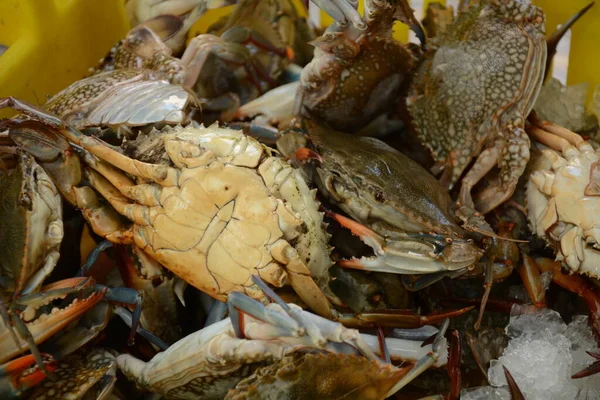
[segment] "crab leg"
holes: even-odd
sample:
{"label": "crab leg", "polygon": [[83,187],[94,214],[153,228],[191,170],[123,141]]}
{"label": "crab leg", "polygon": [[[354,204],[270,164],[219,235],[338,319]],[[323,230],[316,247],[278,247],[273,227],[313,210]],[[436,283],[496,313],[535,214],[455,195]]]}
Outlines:
{"label": "crab leg", "polygon": [[578,373],[574,374],[571,378],[574,379],[578,379],[590,376],[596,374],[600,372],[600,353],[588,351],[585,352],[596,360],[596,361]]}
{"label": "crab leg", "polygon": [[89,254],[84,263],[80,268],[76,276],[87,276],[89,272],[98,259],[101,253],[108,249],[113,247],[113,243],[107,240],[104,240],[95,247]]}
{"label": "crab leg", "polygon": [[135,341],[135,335],[138,327],[141,314],[141,309],[143,300],[142,295],[140,292],[134,289],[124,287],[108,288],[102,285],[96,285],[97,290],[106,290],[105,299],[106,301],[117,304],[135,305],[135,309],[133,313],[131,328],[128,338],[128,345],[133,345]]}
{"label": "crab leg", "polygon": [[389,391],[386,397],[390,396],[397,392],[433,365],[436,364],[440,355],[439,353],[445,343],[444,336],[449,325],[449,319],[446,319],[444,323],[435,337],[432,347],[432,351],[418,361],[416,365]]}
{"label": "crab leg", "polygon": [[[356,330],[347,329],[342,325],[326,319],[304,311],[293,305],[291,306],[287,304],[276,294],[257,276],[253,276],[253,280],[265,293],[269,297],[274,300],[283,310],[291,321],[293,321],[307,334],[307,338],[310,342],[305,344],[323,348],[327,345],[328,341],[339,343],[346,343],[357,349],[366,357],[372,360],[378,360],[378,358]],[[266,315],[264,306],[259,303],[248,298],[246,302],[247,306],[237,307],[237,308],[250,315],[257,314],[259,321],[261,317],[270,319],[270,315]],[[234,293],[232,293],[228,296],[233,297],[234,302],[241,298]],[[257,338],[265,338],[252,333],[250,337]],[[289,335],[295,338],[299,338],[299,335]],[[285,326],[290,324],[286,323],[283,325],[275,325],[278,326]],[[247,326],[246,330],[251,329],[251,326]],[[263,310],[257,310],[258,306]],[[298,340],[293,340],[294,344]]]}
{"label": "crab leg", "polygon": [[484,293],[481,300],[480,308],[478,318],[475,323],[474,328],[476,331],[479,330],[484,314],[485,310],[493,284],[493,270],[494,262],[493,255],[486,260],[484,271],[484,283],[483,285],[484,289]]}
{"label": "crab leg", "polygon": [[[530,140],[524,129],[516,127],[508,127],[505,131],[505,137],[508,142],[502,147],[502,151],[498,153],[498,157],[494,160],[494,164],[497,162],[500,172],[499,179],[481,192],[476,195],[475,201],[477,210],[484,214],[492,210],[510,198],[514,192],[520,177],[523,173],[530,158]],[[482,152],[474,167],[480,163],[485,163],[489,161],[484,159],[484,153]]]}
{"label": "crab leg", "polygon": [[358,5],[358,1],[348,0],[311,0],[314,4],[334,19],[337,24],[341,26],[346,26],[350,22],[357,28],[361,30],[366,30],[366,23],[364,22],[357,9]]}
{"label": "crab leg", "polygon": [[441,323],[447,318],[457,317],[473,309],[474,306],[467,307],[455,310],[442,312],[436,312],[423,316],[417,314],[410,310],[383,310],[361,313],[357,315],[342,315],[339,319],[346,327],[363,328],[376,326],[396,328],[414,328]]}
{"label": "crab leg", "polygon": [[[300,326],[297,321],[282,314],[266,308],[259,302],[241,293],[235,292],[229,293],[227,304],[228,304],[229,314],[234,331],[238,338],[243,338],[250,337],[254,338],[261,337],[266,333],[270,339],[282,336],[288,336],[299,337],[305,333],[306,328]],[[255,319],[273,326],[267,328],[268,332],[261,332],[253,330],[251,334],[247,334],[247,326],[244,314],[251,316]]]}
{"label": "crab leg", "polygon": [[[306,346],[324,348],[325,345],[332,346],[337,350],[334,343],[345,343],[357,350],[361,354],[371,360],[380,360],[374,353],[382,350],[377,336],[362,334],[353,329],[348,329],[341,324],[323,318],[308,312],[303,311],[294,305],[289,305],[284,302],[267,286],[263,284],[257,276],[252,278],[261,289],[266,289],[268,297],[273,298],[285,313],[279,312],[282,316],[287,315],[298,323],[300,327],[305,328],[309,337],[304,339],[296,336],[287,338],[281,335],[277,325],[265,327],[258,324],[251,325],[252,321],[244,321],[235,329],[239,329],[243,323],[245,332],[243,337],[249,337],[253,339],[278,339],[295,346]],[[391,352],[392,359],[399,358],[405,360],[418,359],[423,350],[413,341],[393,338],[389,338],[385,340]],[[276,311],[269,309],[265,309],[264,305],[254,301],[246,302],[250,307],[238,307],[244,312],[260,320],[269,318],[265,313],[271,314]],[[444,354],[436,365],[443,365],[445,358]],[[244,295],[232,294],[236,299]],[[319,341],[319,337],[324,337],[324,341]],[[235,327],[236,322],[232,318],[232,323]]]}
{"label": "crab leg", "polygon": [[[228,309],[228,304],[217,300],[215,300],[210,308],[209,312],[205,321],[204,328],[211,325],[224,319]],[[234,322],[236,318],[232,318],[232,325]]]}
{"label": "crab leg", "polygon": [[449,335],[449,352],[447,368],[451,382],[450,391],[447,397],[447,400],[457,400],[459,397],[461,389],[462,377],[461,373],[462,351],[460,334],[458,330],[452,330]]}
{"label": "crab leg", "polygon": [[151,332],[148,331],[140,326],[135,322],[136,318],[135,314],[132,315],[130,311],[123,307],[119,306],[115,306],[114,312],[121,318],[126,325],[135,330],[139,334],[151,343],[155,345],[162,351],[166,350],[170,346],[163,341]]}

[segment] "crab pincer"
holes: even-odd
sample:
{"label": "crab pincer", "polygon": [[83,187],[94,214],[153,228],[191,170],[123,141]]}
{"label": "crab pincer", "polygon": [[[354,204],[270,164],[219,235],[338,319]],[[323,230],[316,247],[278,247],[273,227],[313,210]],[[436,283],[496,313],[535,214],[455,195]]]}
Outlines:
{"label": "crab pincer", "polygon": [[[46,379],[47,376],[43,369],[36,366],[36,360],[34,355],[30,354],[15,359],[0,366],[0,396],[5,399],[13,399],[21,398],[24,393]],[[57,361],[49,354],[41,353],[41,357],[46,370],[51,372],[55,371],[58,365]]]}

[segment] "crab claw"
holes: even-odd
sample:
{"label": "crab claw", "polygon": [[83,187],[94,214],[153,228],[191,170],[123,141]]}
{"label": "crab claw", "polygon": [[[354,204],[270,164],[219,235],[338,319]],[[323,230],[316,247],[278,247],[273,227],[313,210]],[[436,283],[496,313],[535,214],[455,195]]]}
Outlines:
{"label": "crab claw", "polygon": [[504,366],[503,365],[504,372],[509,388],[511,396],[511,399],[516,400],[525,400],[525,398],[519,387],[513,377],[509,370]]}
{"label": "crab claw", "polygon": [[[84,299],[75,299],[65,308],[57,309],[44,317],[30,320],[35,311],[47,301],[62,298],[69,294],[77,293],[93,285],[94,281],[90,278],[72,278],[43,286],[41,292],[21,297],[19,301],[26,307],[21,316],[25,323],[25,327],[29,332],[34,343],[41,343],[81,316],[104,297],[104,292],[94,292]],[[3,322],[0,326],[0,360],[5,361],[28,349],[29,342],[22,338],[28,336],[26,332],[19,332],[21,338],[17,347],[8,335],[10,330]]]}
{"label": "crab claw", "polygon": [[[0,366],[0,394],[3,399],[12,398],[19,398],[24,392],[40,383],[46,378],[46,374],[39,367],[35,367],[36,361],[35,357],[31,354],[16,359]],[[45,353],[41,353],[42,360],[45,368],[51,372],[57,368],[58,364],[54,358],[50,355]]]}
{"label": "crab claw", "polygon": [[588,351],[585,352],[596,360],[592,364],[576,374],[572,375],[571,379],[578,379],[590,376],[596,374],[600,372],[600,353]]}
{"label": "crab claw", "polygon": [[455,239],[449,240],[440,235],[430,234],[405,234],[399,233],[393,238],[386,238],[363,225],[351,219],[336,213],[328,212],[328,214],[343,226],[349,229],[374,251],[374,256],[340,261],[339,265],[343,267],[379,272],[402,274],[424,274],[442,271],[454,271],[471,266],[481,257],[482,253],[470,240]]}
{"label": "crab claw", "polygon": [[317,161],[322,163],[323,161],[320,155],[314,151],[310,149],[303,147],[296,150],[295,155],[296,160],[301,163],[306,163],[312,160],[317,160]]}

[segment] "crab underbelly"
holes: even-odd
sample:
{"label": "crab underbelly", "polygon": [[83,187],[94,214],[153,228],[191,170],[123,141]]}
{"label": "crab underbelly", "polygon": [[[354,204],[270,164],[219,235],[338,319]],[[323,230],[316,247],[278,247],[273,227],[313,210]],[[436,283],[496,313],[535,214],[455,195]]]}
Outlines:
{"label": "crab underbelly", "polygon": [[163,191],[161,202],[162,206],[151,218],[152,225],[136,225],[134,239],[137,244],[151,254],[166,267],[190,284],[223,301],[230,291],[253,285],[250,275],[258,273],[269,275],[269,280],[281,286],[286,282],[286,273],[271,255],[270,246],[296,229],[294,222],[281,219],[277,209],[283,204],[269,194],[262,180],[251,169],[218,163],[195,169],[194,177],[189,177],[177,188]]}

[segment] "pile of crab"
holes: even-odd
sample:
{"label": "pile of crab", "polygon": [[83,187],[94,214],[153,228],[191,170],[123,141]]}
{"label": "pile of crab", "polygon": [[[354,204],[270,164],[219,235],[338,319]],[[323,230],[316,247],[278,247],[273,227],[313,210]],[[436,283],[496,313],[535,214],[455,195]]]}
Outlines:
{"label": "pile of crab", "polygon": [[[418,21],[406,0],[365,0],[362,16],[354,0],[312,0],[335,21],[323,31],[311,26],[300,3],[291,0],[127,1],[133,29],[84,77],[38,106],[11,97],[0,100],[0,108],[13,108],[19,115],[0,122],[0,289],[0,393],[3,398],[142,398],[150,392],[167,399],[334,398],[378,399],[432,396],[458,400],[461,388],[488,384],[487,365],[503,348],[485,348],[483,341],[506,344],[504,331],[512,305],[526,303],[570,313],[588,313],[592,330],[600,342],[600,154],[595,143],[533,111],[560,95],[542,90],[559,39],[589,6],[546,40],[544,11],[524,0],[463,1],[456,13],[433,2],[424,21]],[[227,15],[197,35],[192,34],[207,10],[233,5]],[[421,45],[399,43],[391,33],[398,20],[414,31]],[[505,369],[513,398],[524,398],[509,371]],[[600,372],[599,362],[575,378]],[[517,286],[526,296],[511,296]]]}

